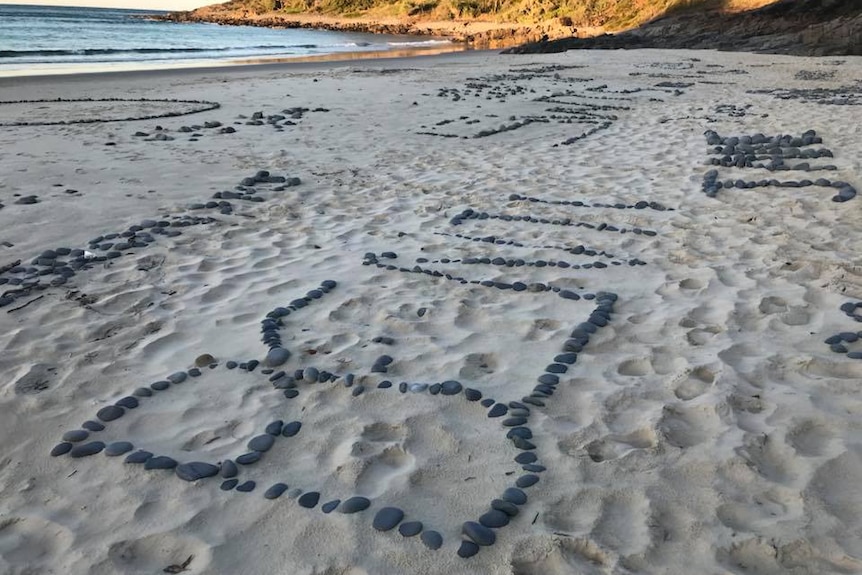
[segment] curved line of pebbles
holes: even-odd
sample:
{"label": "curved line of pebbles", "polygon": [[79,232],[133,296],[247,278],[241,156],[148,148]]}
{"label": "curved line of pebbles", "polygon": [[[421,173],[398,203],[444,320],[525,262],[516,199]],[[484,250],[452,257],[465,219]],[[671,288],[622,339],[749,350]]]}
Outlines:
{"label": "curved line of pebbles", "polygon": [[[617,256],[595,248],[589,248],[581,244],[573,247],[558,245],[532,245],[524,244],[514,240],[508,240],[496,235],[484,236],[472,236],[464,234],[441,232],[432,232],[436,235],[448,237],[452,237],[468,241],[489,243],[497,245],[529,248],[534,249],[549,249],[558,250],[575,255],[586,255],[591,257],[596,256],[612,259]],[[440,263],[447,263],[444,260]]]}
{"label": "curved line of pebbles", "polygon": [[657,232],[636,227],[631,229],[603,223],[597,225],[587,222],[580,221],[576,222],[569,217],[557,219],[537,218],[527,215],[492,214],[487,212],[478,212],[468,207],[450,220],[450,224],[454,226],[460,225],[466,220],[485,220],[520,221],[537,224],[573,227],[582,227],[602,232],[613,232],[623,234],[630,232],[636,235],[642,235],[650,237],[656,236]]}
{"label": "curved line of pebbles", "polygon": [[627,204],[619,202],[612,204],[598,203],[600,202],[587,203],[583,201],[573,200],[549,200],[533,196],[527,196],[513,193],[508,196],[508,201],[523,201],[553,205],[592,208],[596,208],[617,209],[621,210],[632,209],[638,210],[649,209],[661,212],[668,211],[675,211],[675,208],[669,208],[657,202],[641,200],[633,204]]}
{"label": "curved line of pebbles", "polygon": [[214,110],[220,108],[219,102],[200,100],[161,99],[133,98],[78,98],[74,99],[62,98],[55,99],[13,100],[0,101],[0,105],[21,104],[68,103],[96,103],[100,102],[109,103],[121,102],[144,103],[192,104],[197,106],[190,111],[180,112],[169,112],[158,114],[111,119],[101,118],[91,118],[76,120],[9,122],[0,122],[0,127],[25,126],[42,126],[101,123],[146,120],[184,116]]}

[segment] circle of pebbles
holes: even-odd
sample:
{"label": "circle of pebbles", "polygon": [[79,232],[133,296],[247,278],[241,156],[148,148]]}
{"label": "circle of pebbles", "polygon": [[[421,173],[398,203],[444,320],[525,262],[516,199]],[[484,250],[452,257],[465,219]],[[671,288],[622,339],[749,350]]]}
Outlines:
{"label": "circle of pebbles", "polygon": [[71,120],[0,122],[0,127],[23,126],[37,126],[106,123],[111,122],[147,120],[183,116],[219,109],[221,105],[217,102],[202,100],[161,99],[133,98],[56,98],[54,99],[12,100],[0,101],[0,106],[17,104],[84,103],[133,103],[156,104],[187,104],[192,105],[192,109],[185,111],[169,111],[162,113],[116,118],[88,118]]}

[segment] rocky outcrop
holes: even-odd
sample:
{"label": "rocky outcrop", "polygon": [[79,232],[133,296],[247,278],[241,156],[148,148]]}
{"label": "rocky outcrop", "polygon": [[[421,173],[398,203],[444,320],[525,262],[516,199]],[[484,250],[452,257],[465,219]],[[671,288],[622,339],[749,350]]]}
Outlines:
{"label": "rocky outcrop", "polygon": [[664,48],[677,49],[709,49],[817,56],[862,55],[862,0],[782,0],[774,4],[756,10],[734,14],[722,14],[718,12],[687,13],[655,20],[638,28],[616,34],[606,34],[589,38],[569,38],[531,43],[506,50],[507,53],[547,53],[578,49]]}

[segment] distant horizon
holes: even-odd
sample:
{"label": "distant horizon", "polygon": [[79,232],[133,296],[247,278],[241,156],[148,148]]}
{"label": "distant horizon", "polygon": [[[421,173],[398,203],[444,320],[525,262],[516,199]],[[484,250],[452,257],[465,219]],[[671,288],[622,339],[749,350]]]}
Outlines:
{"label": "distant horizon", "polygon": [[47,1],[33,0],[0,0],[0,5],[18,5],[41,6],[99,8],[105,8],[139,10],[180,11],[191,10],[203,6],[215,4],[221,2],[210,0],[51,0]]}

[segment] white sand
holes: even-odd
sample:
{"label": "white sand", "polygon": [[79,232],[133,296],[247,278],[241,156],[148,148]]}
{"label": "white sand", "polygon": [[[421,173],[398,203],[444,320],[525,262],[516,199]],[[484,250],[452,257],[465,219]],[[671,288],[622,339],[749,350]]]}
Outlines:
{"label": "white sand", "polygon": [[[184,209],[264,168],[305,181],[258,204],[236,202],[237,212],[87,271],[23,309],[6,313],[32,296],[0,309],[0,573],[156,573],[193,555],[189,574],[316,574],[847,573],[862,573],[862,362],[829,352],[825,337],[861,327],[837,309],[862,295],[860,198],[836,205],[825,188],[729,190],[712,200],[701,193],[708,128],[725,135],[818,132],[835,157],[810,162],[838,166],[838,172],[784,173],[778,179],[829,178],[862,187],[862,131],[859,106],[827,106],[745,93],[756,88],[841,86],[862,80],[862,58],[831,60],[698,52],[623,51],[513,57],[482,53],[423,59],[310,66],[1,81],[0,99],[135,97],[213,99],[223,108],[209,113],[159,120],[0,129],[0,239],[0,263],[31,259],[47,248],[84,246],[89,238]],[[597,259],[539,246],[582,244],[648,265],[584,269],[422,264],[471,279],[534,282],[620,294],[612,322],[593,337],[545,408],[534,408],[529,422],[544,472],[518,517],[497,533],[497,544],[466,560],[456,557],[461,522],[477,519],[521,471],[499,419],[487,419],[479,404],[452,397],[374,389],[378,381],[459,381],[503,402],[522,398],[594,304],[541,293],[503,291],[362,265],[363,253],[396,251],[394,264],[411,268],[417,258],[503,257],[585,263]],[[91,439],[121,441],[183,461],[219,461],[245,452],[245,443],[273,419],[302,420],[300,435],[283,440],[240,477],[259,483],[253,494],[219,491],[219,478],[190,483],[100,454],[80,459],[47,456],[62,435],[121,397],[211,353],[222,362],[263,357],[259,322],[268,311],[305,294],[327,278],[340,283],[330,294],[286,318],[283,342],[294,353],[289,370],[310,366],[359,375],[369,389],[356,399],[340,384],[301,385],[298,399],[286,400],[260,375],[219,369],[146,401]],[[608,129],[569,146],[551,147],[591,126],[542,122],[480,140],[418,136],[439,121],[467,116],[482,122],[443,124],[437,131],[466,135],[553,107],[530,99],[565,88],[624,100],[571,100],[629,106]],[[436,95],[442,87],[465,89],[468,79],[544,64],[584,65],[559,71],[561,78],[591,78],[586,83],[558,84],[552,75],[493,84],[528,89],[501,102],[470,96],[456,102]],[[197,143],[176,132],[180,126],[294,107],[326,107],[285,130],[239,125],[232,136],[205,130]],[[657,237],[494,220],[451,226],[449,220],[465,208],[657,230]],[[269,502],[262,492],[277,481],[332,497],[371,496],[372,509],[354,516],[303,509],[288,494]],[[372,530],[374,512],[392,504],[444,535],[443,549],[429,552],[418,540]],[[565,207],[507,200],[513,194],[590,202],[658,201],[676,211]],[[0,121],[79,114],[74,107],[0,106]],[[584,91],[599,84],[621,90],[706,79],[678,95],[652,90],[625,95]],[[526,247],[474,243],[435,232],[504,236]],[[396,358],[390,375],[369,374],[370,365],[383,352]],[[176,140],[147,142],[131,134],[164,126]],[[770,179],[762,170],[721,169],[721,178]],[[797,81],[797,70],[836,71],[832,80]],[[742,118],[715,111],[720,104],[750,106]],[[38,195],[42,203],[16,206],[13,194]],[[391,348],[370,342],[382,334],[397,339]]]}

